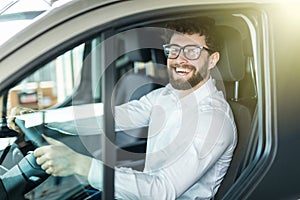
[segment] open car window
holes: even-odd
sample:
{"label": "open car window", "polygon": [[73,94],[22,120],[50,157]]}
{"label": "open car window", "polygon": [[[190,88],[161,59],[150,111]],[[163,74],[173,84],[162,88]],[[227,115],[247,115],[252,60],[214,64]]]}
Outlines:
{"label": "open car window", "polygon": [[[40,63],[30,70],[12,87],[8,91],[6,95],[2,95],[0,99],[6,106],[6,113],[9,117],[12,108],[17,106],[34,109],[36,113],[24,115],[17,118],[25,121],[26,128],[37,127],[47,134],[62,141],[79,152],[101,159],[103,153],[101,136],[104,134],[102,129],[105,111],[104,102],[105,95],[112,95],[108,97],[110,102],[108,110],[113,113],[114,107],[138,99],[156,89],[166,86],[169,80],[166,65],[166,58],[164,54],[162,45],[166,43],[165,36],[165,22],[179,18],[174,13],[164,17],[149,19],[132,24],[123,22],[121,26],[116,25],[108,30],[94,28],[91,34],[79,35],[76,45],[60,47],[58,53],[53,53],[51,58],[45,57]],[[254,160],[256,151],[260,148],[263,137],[259,137],[254,130],[258,129],[257,120],[258,116],[257,105],[259,94],[257,86],[257,67],[260,59],[258,45],[261,38],[256,37],[258,29],[255,25],[255,19],[248,17],[248,13],[238,13],[234,11],[220,12],[191,13],[181,17],[202,16],[209,16],[216,21],[218,33],[222,35],[224,41],[222,45],[222,56],[212,76],[219,90],[222,91],[233,111],[239,134],[239,143],[232,163],[233,167],[229,169],[224,188],[220,188],[220,197],[225,194],[234,182]],[[144,166],[144,160],[147,141],[147,126],[139,130],[121,131],[115,131],[115,140],[117,155],[116,166],[123,166],[142,171]],[[86,181],[76,177],[66,178],[58,178],[52,177],[26,193],[26,197],[30,199],[46,199],[52,197],[56,199],[64,199],[69,195],[68,191],[73,190],[86,195],[86,190],[93,189]],[[3,174],[19,161],[22,156],[11,160],[7,159],[2,163]],[[109,39],[113,42],[113,50],[107,49]],[[103,80],[103,74],[111,69],[110,75]],[[105,87],[104,83],[108,78],[111,84]],[[69,39],[77,40],[77,36]],[[50,51],[55,52],[56,48]]]}
{"label": "open car window", "polygon": [[[34,114],[25,114],[16,118],[25,121],[25,127],[29,129],[32,128],[36,135],[33,139],[25,133],[25,141],[33,144],[33,147],[28,147],[20,149],[12,142],[16,139],[11,137],[11,141],[2,141],[1,145],[4,150],[0,152],[7,156],[1,162],[1,175],[7,174],[14,167],[26,156],[27,152],[37,147],[39,139],[42,133],[56,138],[65,142],[72,147],[86,154],[90,153],[85,146],[86,142],[81,142],[77,135],[81,132],[90,133],[95,135],[95,127],[88,127],[86,119],[83,124],[86,126],[80,128],[75,122],[84,118],[88,118],[102,115],[101,110],[103,109],[100,104],[89,104],[100,99],[99,92],[91,93],[92,89],[88,90],[86,88],[90,86],[96,88],[98,81],[92,74],[96,74],[95,70],[95,62],[99,63],[101,55],[99,50],[91,54],[91,49],[95,47],[99,41],[99,37],[83,42],[52,59],[45,64],[41,64],[36,70],[28,71],[18,83],[8,91],[5,97],[7,116],[10,116],[11,110],[16,107],[28,108],[34,110]],[[29,199],[47,199],[51,198],[58,199],[66,199],[75,195],[86,194],[85,188],[89,186],[86,181],[74,176],[63,178],[59,178],[51,177],[34,189],[26,188],[25,197]],[[92,108],[92,111],[99,110],[99,113],[89,112]],[[92,141],[99,141],[99,135],[96,139],[92,139]],[[32,182],[38,183],[39,179]],[[96,80],[92,83],[91,79]],[[94,130],[93,134],[90,130]]]}

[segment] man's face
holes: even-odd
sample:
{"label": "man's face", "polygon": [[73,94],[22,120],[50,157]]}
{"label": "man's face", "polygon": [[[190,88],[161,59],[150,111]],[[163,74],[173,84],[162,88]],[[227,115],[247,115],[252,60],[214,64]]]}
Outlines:
{"label": "man's face", "polygon": [[[203,84],[203,80],[207,80],[209,76],[209,66],[208,62],[209,58],[209,54],[206,50],[202,50],[198,59],[194,60],[190,60],[184,56],[182,48],[179,55],[176,59],[168,59],[167,62],[169,74],[170,83],[175,89],[182,90],[187,90],[193,88],[197,88]],[[182,47],[188,45],[196,45],[203,46],[207,48],[205,40],[205,36],[199,36],[199,34],[187,35],[189,34],[177,34],[175,33],[170,40],[170,44],[176,44]]]}

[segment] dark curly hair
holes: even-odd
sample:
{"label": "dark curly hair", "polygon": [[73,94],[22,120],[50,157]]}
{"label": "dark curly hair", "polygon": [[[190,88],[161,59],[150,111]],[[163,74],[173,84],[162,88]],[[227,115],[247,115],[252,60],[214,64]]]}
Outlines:
{"label": "dark curly hair", "polygon": [[170,39],[172,35],[176,32],[179,32],[185,34],[190,34],[190,35],[199,33],[198,34],[201,36],[205,36],[205,40],[208,47],[211,51],[211,53],[220,51],[220,43],[218,35],[215,26],[215,22],[213,19],[206,17],[200,17],[196,18],[189,18],[177,20],[169,22],[166,24],[166,28],[172,30],[171,34],[169,30],[168,31],[168,39]]}

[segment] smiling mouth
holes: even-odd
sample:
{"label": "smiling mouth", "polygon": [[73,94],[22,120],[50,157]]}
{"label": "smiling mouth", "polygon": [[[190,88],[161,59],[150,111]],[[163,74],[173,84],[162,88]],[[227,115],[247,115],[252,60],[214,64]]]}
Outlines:
{"label": "smiling mouth", "polygon": [[188,76],[192,71],[192,69],[190,68],[174,67],[173,70],[176,74],[182,77]]}

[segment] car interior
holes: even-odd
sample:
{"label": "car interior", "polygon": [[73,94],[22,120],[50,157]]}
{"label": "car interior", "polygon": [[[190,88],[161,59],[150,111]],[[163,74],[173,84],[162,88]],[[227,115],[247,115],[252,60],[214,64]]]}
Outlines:
{"label": "car interior", "polygon": [[[73,74],[72,87],[66,86],[64,95],[58,96],[61,92],[49,81],[29,87],[30,79],[26,77],[7,93],[3,105],[7,102],[1,113],[5,112],[4,116],[8,116],[12,107],[17,106],[23,106],[41,110],[40,117],[44,114],[54,115],[62,111],[68,113],[67,109],[76,107],[85,109],[91,115],[82,117],[78,115],[73,119],[58,121],[35,126],[35,131],[42,132],[64,142],[79,152],[89,155],[100,157],[101,153],[101,138],[97,132],[100,117],[94,111],[96,105],[100,110],[103,102],[101,83],[102,84],[100,64],[94,57],[101,53],[102,37],[97,36],[69,50],[63,55],[81,52],[82,59],[80,63],[69,64],[78,67],[55,73],[57,77],[70,72]],[[217,67],[212,70],[211,75],[215,80],[218,89],[222,91],[233,111],[238,132],[238,143],[229,169],[214,199],[222,199],[246,168],[250,160],[249,155],[256,142],[255,136],[251,134],[255,122],[257,98],[254,59],[252,47],[254,39],[249,30],[249,25],[240,15],[230,13],[215,13],[208,15],[216,21],[218,33],[222,38],[221,56]],[[132,100],[137,100],[144,95],[168,84],[168,77],[166,65],[166,59],[162,47],[165,42],[164,33],[164,23],[174,17],[170,18],[138,23],[134,26],[123,26],[118,29],[118,33],[115,38],[118,52],[114,62],[115,82],[111,97],[113,105],[117,106]],[[133,130],[116,132],[114,143],[117,147],[117,166],[124,166],[143,171],[147,140],[147,127]],[[1,151],[0,173],[2,179],[9,180],[14,173],[21,173],[13,171],[18,163],[22,162],[28,153],[38,146],[33,142],[37,139],[30,139],[31,135],[25,130],[26,139],[31,142],[31,146],[20,149],[14,142]],[[74,196],[87,195],[84,191],[92,188],[85,182],[77,177],[59,178],[51,178],[45,177],[31,182],[23,189],[22,193],[29,199],[34,191],[40,194],[53,184],[65,184],[72,188]],[[39,68],[38,73],[55,68],[64,59],[58,58]],[[66,189],[59,194],[65,199],[70,189]],[[43,94],[43,104],[39,104],[40,90]],[[32,79],[37,80],[39,77],[36,72]],[[31,89],[23,93],[24,86]],[[57,82],[59,78],[55,77],[49,78]],[[76,179],[76,184],[69,184]],[[48,197],[52,195],[48,193]]]}

